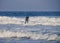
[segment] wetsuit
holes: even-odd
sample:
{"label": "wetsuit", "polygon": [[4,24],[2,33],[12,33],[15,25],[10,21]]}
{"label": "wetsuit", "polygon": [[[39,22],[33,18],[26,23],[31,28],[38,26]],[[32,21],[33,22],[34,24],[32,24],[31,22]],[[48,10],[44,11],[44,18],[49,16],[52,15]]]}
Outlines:
{"label": "wetsuit", "polygon": [[25,24],[28,23],[29,19],[29,17],[26,17],[25,20]]}

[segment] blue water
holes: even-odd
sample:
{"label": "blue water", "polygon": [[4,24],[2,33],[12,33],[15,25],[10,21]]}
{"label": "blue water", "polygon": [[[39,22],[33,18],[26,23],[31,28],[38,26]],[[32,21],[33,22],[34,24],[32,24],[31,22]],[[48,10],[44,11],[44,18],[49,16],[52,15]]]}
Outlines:
{"label": "blue water", "polygon": [[29,40],[25,39],[26,40],[20,39],[22,40],[16,39],[4,39],[6,40],[2,39],[2,41],[0,38],[0,43],[60,43],[60,41],[52,41],[40,40],[35,40],[27,39]]}
{"label": "blue water", "polygon": [[[22,25],[18,25],[18,24],[5,24],[5,25],[4,24],[0,24],[0,30],[7,30],[8,31],[9,30],[9,31],[19,31],[20,30],[30,31],[34,33],[35,32],[35,33],[39,33],[39,34],[42,33],[42,34],[51,33],[51,34],[56,34],[56,35],[60,36],[60,32],[59,31],[60,31],[60,26],[46,26],[46,25],[36,25],[36,26],[22,26]],[[57,16],[58,17],[60,16],[60,12],[36,12],[35,10],[34,12],[26,12],[26,11],[11,11],[9,12],[9,11],[5,11],[5,12],[0,11],[0,16],[9,16],[10,18],[11,16],[13,17],[13,16],[16,16],[16,17],[22,17],[22,16]],[[60,41],[59,40],[43,40],[41,39],[41,40],[32,40],[32,39],[25,38],[23,39],[23,38],[22,39],[20,38],[20,39],[19,38],[0,38],[0,43],[60,43]],[[56,32],[56,31],[58,31]],[[54,32],[52,33],[52,32]],[[40,32],[40,33],[39,33]]]}
{"label": "blue water", "polygon": [[[0,38],[0,43],[60,43],[60,41],[59,40],[43,40],[41,39],[41,40],[40,39],[39,40],[33,40],[28,38]],[[25,26],[25,27],[19,25],[0,25],[1,29],[7,29],[10,30],[10,29],[14,29],[12,30],[13,32],[17,28],[25,29],[25,30],[30,28],[30,29],[34,29],[35,30],[36,29],[36,31],[34,31],[34,32],[37,32],[38,29],[39,29],[39,32],[43,31],[42,32],[47,28],[50,28],[51,30],[50,30],[50,33],[51,31],[58,30],[59,29],[60,30],[59,28],[60,28],[59,26],[57,26],[55,27],[55,26]],[[44,32],[49,33],[47,31],[49,31],[49,29],[48,29]],[[54,34],[58,34],[58,33],[54,33]],[[33,32],[33,31],[32,31]],[[45,34],[45,33],[44,34]],[[60,33],[59,34],[60,34]]]}
{"label": "blue water", "polygon": [[28,11],[9,11],[11,12],[7,11],[3,12],[4,11],[0,11],[0,16],[60,16],[60,12],[42,12],[34,11],[28,12],[30,11],[26,12]]}

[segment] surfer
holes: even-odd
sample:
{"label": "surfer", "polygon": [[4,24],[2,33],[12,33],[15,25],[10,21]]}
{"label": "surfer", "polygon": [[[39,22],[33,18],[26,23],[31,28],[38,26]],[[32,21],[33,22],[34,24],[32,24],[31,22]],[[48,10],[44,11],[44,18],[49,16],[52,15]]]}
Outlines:
{"label": "surfer", "polygon": [[25,24],[28,23],[29,19],[28,15],[25,19]]}

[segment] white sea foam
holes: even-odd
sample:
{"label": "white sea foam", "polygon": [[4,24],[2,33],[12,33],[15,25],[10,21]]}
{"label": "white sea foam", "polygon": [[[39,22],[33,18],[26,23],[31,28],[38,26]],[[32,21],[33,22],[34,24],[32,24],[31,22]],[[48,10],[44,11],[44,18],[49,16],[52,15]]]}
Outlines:
{"label": "white sea foam", "polygon": [[16,17],[10,17],[4,16],[0,16],[0,24],[15,24],[28,25],[39,25],[37,24],[44,25],[54,25],[52,26],[60,25],[60,17],[46,17],[44,16],[32,17],[29,18],[29,23],[27,24],[23,23],[25,22],[25,18],[23,17],[18,17],[20,18]]}
{"label": "white sea foam", "polygon": [[9,31],[3,30],[5,31],[0,31],[0,38],[23,38],[21,37],[25,38],[23,37],[29,38],[35,40],[43,39],[48,40],[60,40],[60,36],[59,36],[55,34],[50,34],[48,33],[44,34],[40,33],[42,34],[38,34],[31,32],[23,31],[17,32]]}

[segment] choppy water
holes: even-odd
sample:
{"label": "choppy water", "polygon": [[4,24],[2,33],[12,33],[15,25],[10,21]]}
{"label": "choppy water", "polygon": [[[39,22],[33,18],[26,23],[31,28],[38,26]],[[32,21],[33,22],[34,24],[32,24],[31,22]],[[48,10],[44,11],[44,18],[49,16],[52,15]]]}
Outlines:
{"label": "choppy water", "polygon": [[29,18],[29,23],[25,24],[25,17],[12,17],[4,16],[0,16],[0,43],[60,43],[60,17],[54,16],[50,17],[52,16],[36,16],[32,17],[34,16],[30,17]]}

